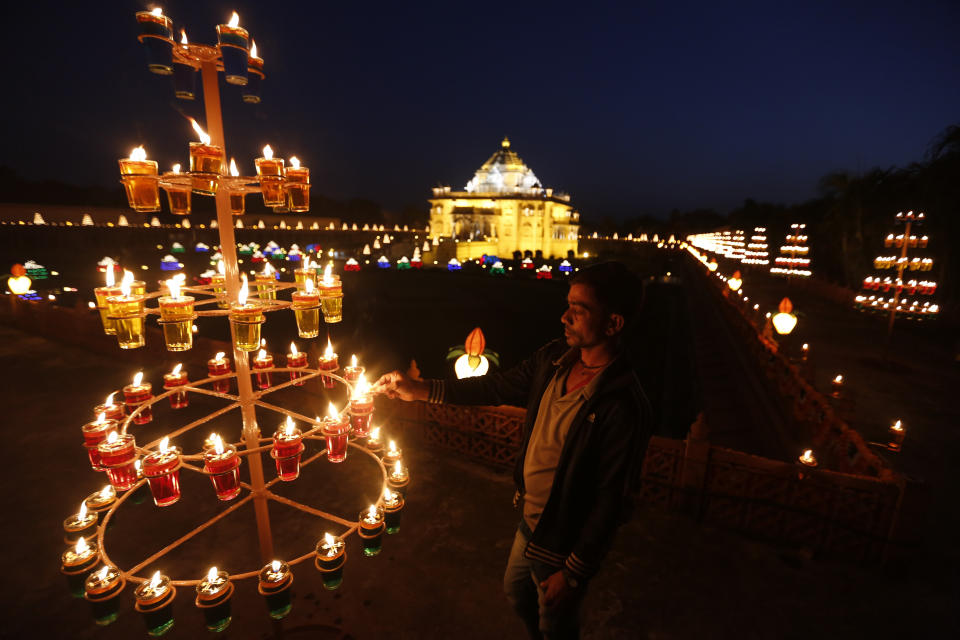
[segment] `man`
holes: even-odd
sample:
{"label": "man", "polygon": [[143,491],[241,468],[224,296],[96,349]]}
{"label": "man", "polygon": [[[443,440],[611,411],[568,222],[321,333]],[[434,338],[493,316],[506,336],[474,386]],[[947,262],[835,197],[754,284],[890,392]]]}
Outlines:
{"label": "man", "polygon": [[527,407],[522,443],[514,474],[524,509],[504,575],[505,594],[525,623],[531,638],[576,638],[579,634],[579,610],[589,579],[596,573],[626,512],[632,480],[639,466],[650,434],[650,409],[622,345],[623,334],[636,314],[642,284],[621,263],[597,264],[579,272],[572,280],[567,297],[568,308],[561,317],[565,339],[550,342],[512,370],[461,380],[415,380],[397,371],[382,376],[375,388],[392,398],[469,405],[514,405]]}

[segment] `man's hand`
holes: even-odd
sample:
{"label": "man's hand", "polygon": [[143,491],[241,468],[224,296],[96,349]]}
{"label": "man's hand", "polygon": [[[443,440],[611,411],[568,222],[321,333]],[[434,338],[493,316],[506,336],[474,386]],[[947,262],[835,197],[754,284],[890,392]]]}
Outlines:
{"label": "man's hand", "polygon": [[416,380],[399,371],[393,371],[382,376],[374,383],[371,390],[375,393],[381,393],[392,399],[399,399],[405,401],[421,400],[426,401],[429,395],[429,383],[423,380]]}
{"label": "man's hand", "polygon": [[562,570],[554,573],[545,580],[540,583],[540,587],[544,590],[544,599],[546,607],[554,607],[564,602],[572,594],[573,590],[568,583]]}

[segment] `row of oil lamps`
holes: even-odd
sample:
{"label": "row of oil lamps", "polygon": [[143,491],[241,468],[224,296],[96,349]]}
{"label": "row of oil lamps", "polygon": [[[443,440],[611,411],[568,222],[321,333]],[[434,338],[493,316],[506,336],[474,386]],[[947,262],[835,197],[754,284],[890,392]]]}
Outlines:
{"label": "row of oil lamps", "polygon": [[[126,271],[119,286],[115,285],[113,269],[106,269],[106,285],[94,289],[104,331],[108,335],[116,335],[121,349],[134,349],[145,346],[146,288],[144,281],[135,281],[132,272]],[[322,277],[318,278],[316,268],[308,264],[294,272],[298,289],[292,293],[292,305],[300,338],[316,338],[319,334],[320,312],[327,324],[341,323],[343,294],[340,276],[331,273],[332,265],[328,265]],[[218,307],[229,310],[229,317],[234,326],[236,348],[246,352],[256,352],[261,346],[261,328],[270,300],[276,300],[277,282],[273,273],[256,274],[255,281],[259,299],[249,298],[247,275],[241,274],[242,285],[236,303],[231,304],[226,297],[225,275],[221,261],[221,273],[215,274],[211,280]],[[165,281],[170,295],[158,297],[159,313],[167,351],[186,351],[193,347],[193,322],[197,317],[194,297],[180,294],[185,275]]]}

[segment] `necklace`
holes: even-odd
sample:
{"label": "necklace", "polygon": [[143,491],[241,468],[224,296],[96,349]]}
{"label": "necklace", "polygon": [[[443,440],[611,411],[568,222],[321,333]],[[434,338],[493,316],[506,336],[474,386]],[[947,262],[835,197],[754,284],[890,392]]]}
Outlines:
{"label": "necklace", "polygon": [[581,358],[580,363],[582,368],[589,369],[597,369],[601,368],[605,366],[610,363],[604,363],[599,365],[591,366],[590,365],[586,365],[582,359]]}

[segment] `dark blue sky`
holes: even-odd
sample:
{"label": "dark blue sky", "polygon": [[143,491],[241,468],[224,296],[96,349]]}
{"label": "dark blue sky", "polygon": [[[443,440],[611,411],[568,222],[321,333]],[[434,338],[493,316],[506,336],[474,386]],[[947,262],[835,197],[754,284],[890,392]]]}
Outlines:
{"label": "dark blue sky", "polygon": [[[264,55],[267,75],[261,106],[244,105],[235,89],[222,85],[228,151],[247,173],[266,141],[282,156],[297,155],[312,168],[313,189],[335,198],[369,197],[391,208],[425,203],[430,187],[439,181],[460,189],[506,134],[545,185],[568,191],[585,216],[663,214],[672,208],[715,207],[724,212],[748,198],[791,204],[815,196],[817,179],[829,170],[897,166],[921,159],[930,140],[946,126],[960,122],[960,2],[759,2],[509,3],[209,2],[176,0],[159,5],[197,42],[215,42],[214,25],[236,9]],[[32,2],[7,15],[5,34],[7,88],[1,163],[32,179],[49,177],[77,183],[116,184],[116,159],[141,142],[165,170],[174,162],[186,163],[187,142],[195,138],[179,111],[204,119],[202,104],[175,100],[168,79],[148,73],[133,15],[144,3],[120,1],[77,3]],[[45,173],[53,146],[59,148],[57,165]]]}

